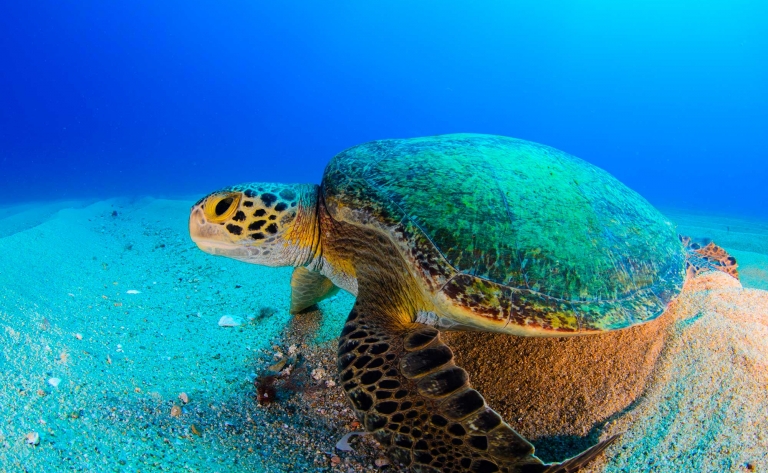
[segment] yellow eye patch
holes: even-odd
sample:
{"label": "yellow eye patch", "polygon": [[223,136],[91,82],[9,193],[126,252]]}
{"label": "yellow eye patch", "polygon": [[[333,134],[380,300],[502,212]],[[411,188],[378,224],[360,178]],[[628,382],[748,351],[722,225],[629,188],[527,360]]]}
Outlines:
{"label": "yellow eye patch", "polygon": [[229,219],[234,213],[238,207],[241,197],[241,193],[228,192],[211,196],[205,204],[204,211],[206,218],[213,223],[220,223]]}

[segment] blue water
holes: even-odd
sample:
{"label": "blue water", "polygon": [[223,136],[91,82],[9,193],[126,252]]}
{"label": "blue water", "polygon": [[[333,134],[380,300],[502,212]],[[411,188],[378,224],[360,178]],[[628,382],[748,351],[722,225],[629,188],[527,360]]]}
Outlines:
{"label": "blue water", "polygon": [[337,152],[367,140],[459,132],[495,133],[541,142],[565,150],[606,169],[659,206],[768,217],[768,37],[768,2],[757,0],[695,0],[624,2],[597,0],[565,2],[423,2],[93,1],[64,2],[42,0],[3,3],[0,27],[0,204],[31,200],[149,194],[159,196],[202,194],[221,186],[244,181],[319,182],[325,163]]}

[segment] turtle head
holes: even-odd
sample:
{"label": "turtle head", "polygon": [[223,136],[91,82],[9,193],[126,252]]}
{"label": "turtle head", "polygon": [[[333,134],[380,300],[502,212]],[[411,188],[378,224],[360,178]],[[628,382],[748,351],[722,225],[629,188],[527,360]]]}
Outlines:
{"label": "turtle head", "polygon": [[250,263],[272,266],[304,265],[309,262],[318,251],[319,233],[316,217],[318,186],[310,184],[249,183],[225,188],[210,194],[199,201],[192,207],[189,222],[190,236],[200,249],[211,254],[225,256]]}

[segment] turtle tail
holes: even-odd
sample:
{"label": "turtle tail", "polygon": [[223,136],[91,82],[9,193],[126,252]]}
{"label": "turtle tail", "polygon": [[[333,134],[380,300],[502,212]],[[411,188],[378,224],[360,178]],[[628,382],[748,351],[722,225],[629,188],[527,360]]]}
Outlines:
{"label": "turtle tail", "polygon": [[738,266],[736,259],[725,250],[708,239],[696,239],[686,236],[680,235],[679,237],[687,252],[686,257],[686,268],[688,280],[704,272],[715,270],[724,272],[739,280]]}

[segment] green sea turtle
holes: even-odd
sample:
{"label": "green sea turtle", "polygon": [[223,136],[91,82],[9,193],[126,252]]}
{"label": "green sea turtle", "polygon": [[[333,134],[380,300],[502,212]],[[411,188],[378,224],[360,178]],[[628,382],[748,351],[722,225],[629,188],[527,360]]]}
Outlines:
{"label": "green sea turtle", "polygon": [[[374,433],[394,461],[414,471],[539,472],[575,471],[602,451],[614,440],[609,438],[564,463],[545,464],[534,455],[534,447],[510,427],[470,385],[466,371],[454,364],[452,351],[441,341],[440,330],[485,330],[525,336],[558,336],[597,333],[631,326],[657,318],[681,290],[686,277],[703,270],[718,269],[736,275],[735,261],[718,247],[678,237],[673,226],[645,200],[604,171],[564,152],[532,142],[498,136],[461,134],[410,139],[374,141],[345,150],[328,163],[321,185],[253,183],[224,188],[205,197],[193,206],[190,218],[190,237],[203,251],[261,265],[293,267],[291,313],[301,311],[341,288],[358,297],[339,338],[338,377],[365,429]],[[504,353],[488,353],[489,357],[505,357]]]}

